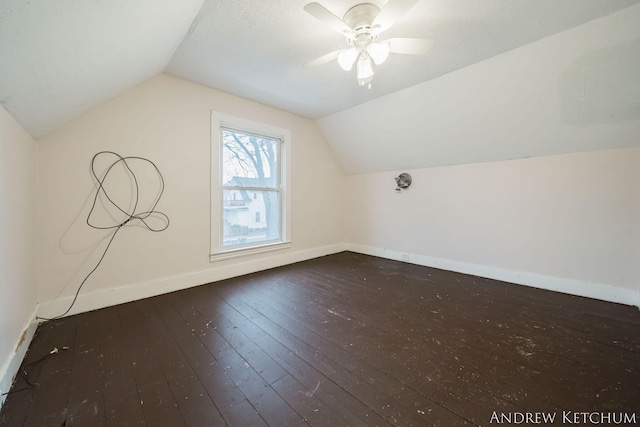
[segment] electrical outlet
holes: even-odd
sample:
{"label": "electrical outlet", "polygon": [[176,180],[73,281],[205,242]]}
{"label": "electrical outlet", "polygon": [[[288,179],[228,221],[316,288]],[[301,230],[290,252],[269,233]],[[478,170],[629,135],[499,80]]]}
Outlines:
{"label": "electrical outlet", "polygon": [[409,262],[410,258],[409,253],[401,253],[401,261],[405,262]]}

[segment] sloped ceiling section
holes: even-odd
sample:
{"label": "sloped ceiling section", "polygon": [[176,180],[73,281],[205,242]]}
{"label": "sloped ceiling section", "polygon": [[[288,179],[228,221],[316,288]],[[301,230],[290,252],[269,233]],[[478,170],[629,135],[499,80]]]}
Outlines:
{"label": "sloped ceiling section", "polygon": [[318,120],[318,125],[337,156],[345,173],[355,174],[503,160],[640,145],[640,4],[632,7],[453,72],[441,77],[376,99]]}
{"label": "sloped ceiling section", "polygon": [[55,0],[1,0],[0,5],[0,102],[24,128],[37,138],[41,137],[75,117],[163,71],[183,39],[204,0]]}

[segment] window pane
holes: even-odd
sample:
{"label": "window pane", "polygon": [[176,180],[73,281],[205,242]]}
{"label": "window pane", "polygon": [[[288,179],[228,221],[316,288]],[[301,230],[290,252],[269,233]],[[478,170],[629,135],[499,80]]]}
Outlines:
{"label": "window pane", "polygon": [[[249,191],[238,189],[240,190],[223,190],[223,246],[227,247],[239,245],[249,245],[264,242],[280,240],[280,191]],[[257,197],[253,197],[255,192]]]}
{"label": "window pane", "polygon": [[228,186],[255,187],[278,188],[278,176],[279,140],[223,128],[222,133],[223,146],[222,153],[223,185]]}

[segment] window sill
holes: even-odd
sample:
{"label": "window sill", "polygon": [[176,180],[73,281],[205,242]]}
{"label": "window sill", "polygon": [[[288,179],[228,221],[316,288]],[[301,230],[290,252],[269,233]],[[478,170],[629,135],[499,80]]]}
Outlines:
{"label": "window sill", "polygon": [[275,251],[288,248],[291,246],[291,242],[279,242],[277,243],[267,244],[260,246],[255,246],[248,248],[243,248],[227,250],[211,254],[210,255],[210,263],[251,255]]}

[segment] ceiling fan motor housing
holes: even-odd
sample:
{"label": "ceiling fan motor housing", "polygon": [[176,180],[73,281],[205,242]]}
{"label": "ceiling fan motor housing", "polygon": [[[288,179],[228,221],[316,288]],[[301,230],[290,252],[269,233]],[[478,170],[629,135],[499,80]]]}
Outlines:
{"label": "ceiling fan motor housing", "polygon": [[364,33],[371,33],[372,23],[380,10],[376,5],[368,3],[365,3],[354,6],[345,13],[343,20],[354,32],[356,35]]}

